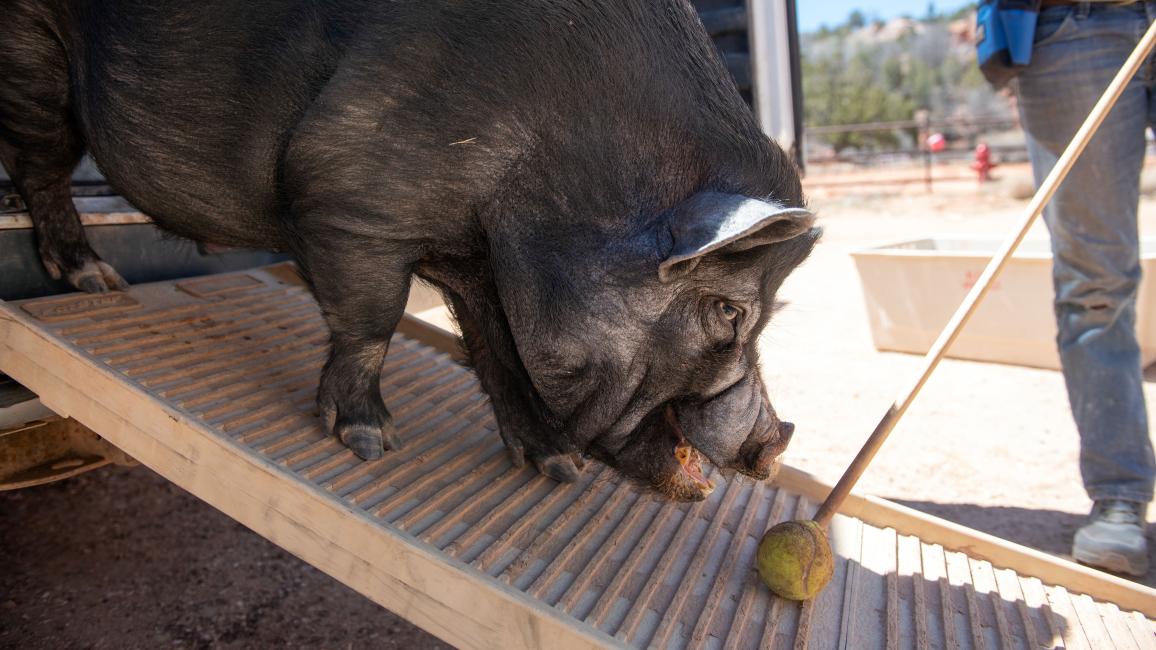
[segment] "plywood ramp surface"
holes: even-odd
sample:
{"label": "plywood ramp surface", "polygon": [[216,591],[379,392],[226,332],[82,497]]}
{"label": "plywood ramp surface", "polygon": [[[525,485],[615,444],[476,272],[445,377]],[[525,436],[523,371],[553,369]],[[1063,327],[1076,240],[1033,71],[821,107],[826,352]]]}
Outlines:
{"label": "plywood ramp surface", "polygon": [[387,357],[382,387],[405,447],[378,461],[362,462],[321,430],[312,406],[327,333],[312,297],[281,268],[134,287],[129,293],[55,298],[4,305],[0,314],[0,368],[37,392],[51,408],[83,422],[154,470],[346,584],[456,646],[483,648],[655,647],[660,648],[1156,648],[1148,618],[891,529],[839,515],[830,530],[839,561],[833,583],[815,600],[801,605],[775,598],[761,585],[752,567],[758,538],[774,522],[810,515],[816,506],[797,491],[737,478],[724,481],[707,502],[690,505],[659,500],[591,462],[576,485],[561,485],[508,462],[490,408],[473,375],[443,351],[398,333]]}

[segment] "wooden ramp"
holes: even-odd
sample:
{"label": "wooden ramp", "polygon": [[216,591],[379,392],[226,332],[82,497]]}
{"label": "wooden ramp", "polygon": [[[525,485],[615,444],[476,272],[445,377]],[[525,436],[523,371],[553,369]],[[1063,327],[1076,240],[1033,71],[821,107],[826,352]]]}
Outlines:
{"label": "wooden ramp", "polygon": [[757,539],[773,523],[810,514],[827,487],[788,467],[774,486],[734,477],[702,504],[675,504],[653,497],[591,462],[577,485],[560,485],[527,469],[513,469],[507,459],[490,409],[472,374],[453,360],[453,337],[409,318],[392,344],[382,384],[405,446],[379,461],[363,462],[322,432],[311,407],[327,334],[315,304],[288,266],[135,287],[128,294],[75,295],[0,305],[0,369],[38,393],[49,408],[78,420],[165,477],[323,571],[455,646],[470,648],[896,648],[1155,648],[1156,592],[873,499],[854,497],[831,527],[838,563],[834,582],[815,600],[801,605],[775,598],[762,586],[752,568]]}

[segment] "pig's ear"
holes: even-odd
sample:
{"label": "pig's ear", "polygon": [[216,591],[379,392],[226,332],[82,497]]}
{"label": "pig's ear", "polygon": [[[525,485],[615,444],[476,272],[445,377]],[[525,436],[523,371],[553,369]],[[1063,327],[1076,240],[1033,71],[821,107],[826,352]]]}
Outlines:
{"label": "pig's ear", "polygon": [[774,203],[731,194],[701,192],[691,197],[671,210],[667,223],[671,242],[670,251],[665,260],[659,264],[659,277],[664,282],[669,282],[693,270],[703,256],[725,248],[727,252],[736,252],[791,239],[807,232],[813,225],[815,216],[804,208],[785,207]]}

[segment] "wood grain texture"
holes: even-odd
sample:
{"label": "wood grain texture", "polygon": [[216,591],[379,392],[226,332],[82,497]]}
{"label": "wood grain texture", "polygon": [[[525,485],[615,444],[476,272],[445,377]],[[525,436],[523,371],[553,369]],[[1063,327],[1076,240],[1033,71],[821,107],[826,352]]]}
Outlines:
{"label": "wood grain texture", "polygon": [[[565,486],[508,463],[487,401],[472,374],[430,341],[449,346],[450,333],[394,337],[381,384],[404,446],[379,461],[363,462],[321,430],[311,404],[326,334],[315,304],[288,274],[249,270],[242,279],[205,282],[193,293],[166,283],[134,287],[129,295],[140,305],[130,310],[81,309],[65,320],[40,321],[20,305],[0,305],[0,369],[36,391],[50,408],[81,421],[165,477],[323,571],[456,646],[470,648],[563,648],[622,647],[695,648],[1047,647],[1062,640],[1094,647],[1151,647],[1152,623],[1118,599],[1116,605],[1094,600],[1078,585],[1037,580],[1019,568],[1034,564],[1008,546],[994,554],[1015,564],[999,564],[981,538],[923,516],[913,518],[883,502],[852,499],[868,521],[839,514],[829,529],[837,560],[833,583],[817,598],[802,605],[772,597],[753,570],[755,552],[762,532],[779,521],[811,516],[826,487],[789,468],[777,485],[714,475],[721,487],[703,504],[673,504],[622,480],[597,463],[589,463],[579,482]],[[426,331],[413,319],[406,332]]]}

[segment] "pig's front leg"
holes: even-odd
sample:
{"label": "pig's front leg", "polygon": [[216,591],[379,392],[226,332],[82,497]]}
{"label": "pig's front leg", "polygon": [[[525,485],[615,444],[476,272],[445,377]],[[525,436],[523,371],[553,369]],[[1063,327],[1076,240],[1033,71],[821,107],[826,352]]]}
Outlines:
{"label": "pig's front leg", "polygon": [[461,329],[470,359],[482,385],[490,397],[502,438],[515,465],[522,467],[527,456],[542,474],[561,482],[574,482],[580,477],[580,470],[574,459],[581,461],[575,451],[548,422],[533,387],[521,366],[502,314],[491,306],[496,304],[496,296],[469,301],[450,293],[450,303]]}
{"label": "pig's front leg", "polygon": [[329,358],[322,371],[317,399],[318,409],[327,428],[363,460],[380,458],[386,449],[399,449],[399,441],[392,429],[391,417],[380,392],[380,375],[391,337],[404,312],[411,280],[410,251],[378,241],[366,241],[339,228],[318,224],[298,224],[295,229],[293,249],[304,276],[310,282],[331,332],[331,346]]}

